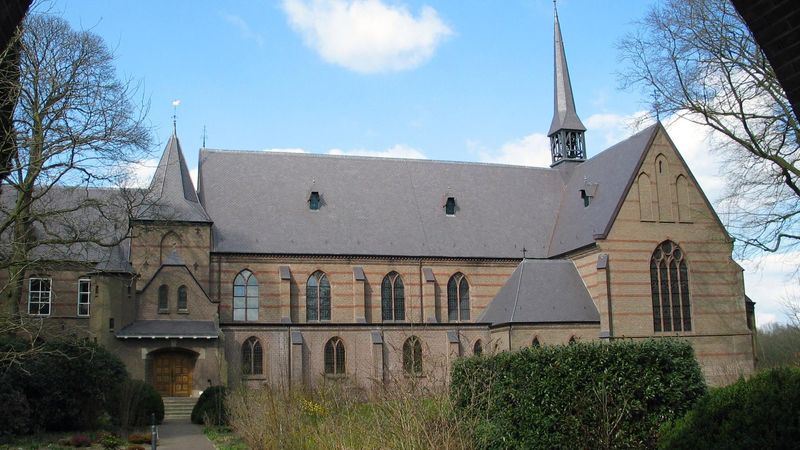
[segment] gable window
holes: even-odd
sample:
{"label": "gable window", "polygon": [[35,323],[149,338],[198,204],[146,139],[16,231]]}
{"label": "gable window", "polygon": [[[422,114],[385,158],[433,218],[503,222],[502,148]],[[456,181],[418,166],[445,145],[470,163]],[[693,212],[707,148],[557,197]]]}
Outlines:
{"label": "gable window", "polygon": [[404,342],[403,349],[403,366],[405,374],[414,375],[418,375],[422,374],[422,346],[420,340],[415,336],[411,336]]}
{"label": "gable window", "polygon": [[381,287],[382,320],[396,320],[400,321],[405,320],[404,309],[404,285],[401,277],[397,272],[393,271],[384,277]]}
{"label": "gable window", "polygon": [[309,204],[309,208],[312,210],[319,210],[321,205],[319,192],[315,191],[313,193],[312,191],[308,200]]}
{"label": "gable window", "polygon": [[654,331],[658,332],[685,331],[691,331],[691,313],[688,276],[688,269],[684,253],[677,244],[671,241],[665,241],[658,246],[652,255],[650,263],[651,291]]}
{"label": "gable window", "polygon": [[177,308],[178,312],[188,312],[187,286],[183,285],[178,288]]}
{"label": "gable window", "polygon": [[470,319],[470,308],[469,285],[467,280],[463,273],[458,272],[449,279],[447,292],[448,298],[448,320],[453,321],[465,321]]}
{"label": "gable window", "polygon": [[482,342],[479,338],[475,343],[473,347],[473,354],[476,355],[480,356],[482,354],[483,350]]}
{"label": "gable window", "polygon": [[332,337],[326,344],[324,350],[324,370],[326,375],[341,375],[345,374],[345,349],[342,340],[338,337]]}
{"label": "gable window", "polygon": [[445,212],[447,216],[454,216],[455,214],[456,205],[455,198],[453,197],[447,197],[444,207],[445,207]]}
{"label": "gable window", "polygon": [[261,343],[255,336],[250,336],[242,345],[242,375],[263,375],[263,351]]}
{"label": "gable window", "polygon": [[28,313],[31,315],[50,315],[51,311],[51,278],[29,278],[28,301]]}
{"label": "gable window", "polygon": [[259,312],[259,288],[257,280],[254,274],[250,271],[246,269],[238,274],[234,279],[233,294],[233,320],[238,321],[254,321],[258,320]]}
{"label": "gable window", "polygon": [[168,292],[168,285],[160,285],[158,292],[158,313],[169,313]]}
{"label": "gable window", "polygon": [[77,315],[83,317],[88,317],[90,313],[91,285],[90,279],[78,279],[78,294]]}
{"label": "gable window", "polygon": [[309,321],[322,320],[331,320],[331,287],[328,278],[324,272],[316,271],[308,279],[306,293],[306,318]]}

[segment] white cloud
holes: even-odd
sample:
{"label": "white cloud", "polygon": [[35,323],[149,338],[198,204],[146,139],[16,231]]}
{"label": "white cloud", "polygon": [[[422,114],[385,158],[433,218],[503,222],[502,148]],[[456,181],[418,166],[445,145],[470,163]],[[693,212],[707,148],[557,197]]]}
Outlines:
{"label": "white cloud", "polygon": [[238,29],[241,37],[246,40],[253,40],[260,48],[265,43],[262,35],[254,31],[244,19],[239,16],[231,14],[225,14],[223,17],[226,22]]}
{"label": "white cloud", "polygon": [[800,251],[780,254],[767,254],[740,261],[745,270],[745,285],[747,294],[756,304],[757,325],[762,326],[770,322],[786,322],[786,317],[784,303],[788,298],[800,302],[800,286],[795,273],[800,264]]}
{"label": "white cloud", "polygon": [[305,44],[314,50],[326,61],[360,73],[376,73],[412,69],[429,60],[439,45],[452,31],[440,18],[436,10],[428,6],[423,6],[418,16],[414,16],[406,7],[399,5],[386,5],[380,0],[283,0],[283,9],[292,28],[303,36]]}
{"label": "white cloud", "polygon": [[159,159],[146,159],[126,166],[126,179],[123,184],[125,187],[134,188],[144,188],[148,187],[151,181],[159,162]]}
{"label": "white cloud", "polygon": [[333,155],[369,156],[374,157],[400,158],[417,159],[428,159],[420,150],[401,144],[396,145],[383,151],[375,151],[363,149],[344,150],[340,149],[331,149],[326,153]]}
{"label": "white cloud", "polygon": [[[521,138],[505,143],[497,150],[478,150],[479,159],[483,162],[506,164],[541,167],[549,167],[551,161],[549,139],[544,134],[534,133]],[[467,143],[468,147],[475,147],[476,143]]]}

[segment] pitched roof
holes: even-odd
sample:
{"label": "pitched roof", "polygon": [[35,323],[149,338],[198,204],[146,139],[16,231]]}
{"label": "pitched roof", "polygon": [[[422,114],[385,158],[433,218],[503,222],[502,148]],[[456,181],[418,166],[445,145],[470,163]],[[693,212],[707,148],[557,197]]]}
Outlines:
{"label": "pitched roof", "polygon": [[548,134],[548,137],[559,130],[563,129],[585,131],[586,129],[579,118],[575,108],[573,93],[568,68],[558,16],[556,12],[554,19],[554,107],[554,114]]}
{"label": "pitched roof", "polygon": [[[548,256],[556,256],[595,242],[595,237],[605,237],[635,177],[638,168],[657,131],[664,128],[659,124],[655,124],[618,143],[580,164],[572,166],[570,176],[564,187],[550,246]],[[580,190],[590,190],[593,195],[588,206],[584,206]]]}
{"label": "pitched roof", "polygon": [[137,219],[144,220],[168,220],[194,222],[211,222],[210,218],[199,201],[190,176],[177,136],[173,134],[168,141],[150,185],[148,195],[154,200],[137,214]]}
{"label": "pitched roof", "polygon": [[525,259],[518,266],[488,306],[478,321],[495,325],[510,323],[553,323],[576,322],[599,322],[599,314],[595,305],[573,262],[569,260],[547,260]]}
{"label": "pitched roof", "polygon": [[[523,245],[532,256],[545,257],[563,185],[558,170],[504,165],[266,152],[219,151],[202,149],[200,153],[199,184],[201,201],[213,220],[214,251],[238,253],[269,253],[521,258]],[[309,194],[315,191],[319,193],[322,205],[319,210],[310,210],[308,203]],[[447,197],[455,197],[456,211],[454,216],[447,216],[443,208]]]}
{"label": "pitched roof", "polygon": [[220,331],[214,321],[184,320],[138,320],[126,326],[117,332],[116,336],[123,339],[130,338],[148,338],[152,339],[165,338],[194,339],[214,339],[218,338]]}

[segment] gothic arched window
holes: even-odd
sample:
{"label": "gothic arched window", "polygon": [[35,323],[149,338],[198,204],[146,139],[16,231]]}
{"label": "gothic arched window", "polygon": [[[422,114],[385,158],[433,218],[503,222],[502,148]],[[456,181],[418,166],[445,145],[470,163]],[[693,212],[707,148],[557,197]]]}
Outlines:
{"label": "gothic arched window", "polygon": [[343,342],[339,337],[333,337],[325,344],[324,353],[324,368],[325,374],[332,375],[341,374],[345,374],[345,350]]}
{"label": "gothic arched window", "polygon": [[404,287],[401,276],[397,272],[392,271],[383,278],[381,290],[382,320],[405,320]]}
{"label": "gothic arched window", "polygon": [[473,354],[476,355],[481,355],[483,351],[482,341],[479,339],[474,343],[473,350]]}
{"label": "gothic arched window", "polygon": [[331,288],[326,274],[320,271],[315,271],[309,278],[307,282],[306,297],[306,317],[308,321],[319,320],[331,320]]}
{"label": "gothic arched window", "polygon": [[259,375],[263,374],[263,351],[260,341],[254,336],[247,339],[242,345],[242,373],[245,375]]}
{"label": "gothic arched window", "polygon": [[406,374],[418,375],[422,373],[422,346],[420,340],[415,336],[411,336],[404,342],[403,349],[403,367]]}
{"label": "gothic arched window", "polygon": [[683,252],[677,244],[671,241],[664,241],[656,249],[652,255],[650,262],[651,292],[652,302],[654,331],[658,332],[663,331],[691,331],[691,314],[687,263]]}
{"label": "gothic arched window", "polygon": [[184,284],[178,288],[177,309],[180,312],[188,312],[188,307],[187,288]]}
{"label": "gothic arched window", "polygon": [[236,276],[234,281],[233,304],[233,320],[238,321],[253,321],[258,320],[259,312],[259,289],[258,282],[254,274],[250,271],[245,269]]}
{"label": "gothic arched window", "polygon": [[448,298],[448,317],[449,321],[464,321],[470,319],[470,309],[469,286],[468,282],[464,274],[458,272],[451,277],[448,282],[448,288],[447,292]]}
{"label": "gothic arched window", "polygon": [[168,285],[160,285],[158,292],[158,313],[165,313],[169,311],[168,292]]}

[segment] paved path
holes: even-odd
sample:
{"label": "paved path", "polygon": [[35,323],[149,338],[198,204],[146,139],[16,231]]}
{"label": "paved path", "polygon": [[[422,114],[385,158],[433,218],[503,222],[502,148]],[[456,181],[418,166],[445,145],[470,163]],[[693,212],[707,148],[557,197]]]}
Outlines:
{"label": "paved path", "polygon": [[216,449],[203,433],[202,426],[193,424],[187,420],[169,420],[159,426],[159,436],[160,440],[158,450],[213,450]]}

